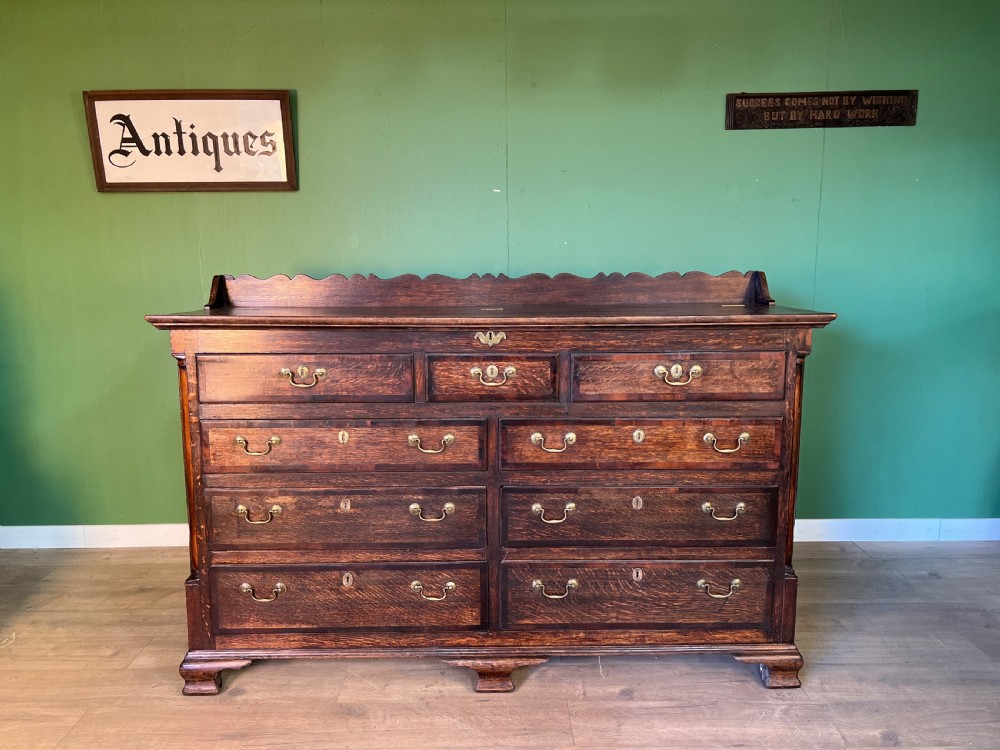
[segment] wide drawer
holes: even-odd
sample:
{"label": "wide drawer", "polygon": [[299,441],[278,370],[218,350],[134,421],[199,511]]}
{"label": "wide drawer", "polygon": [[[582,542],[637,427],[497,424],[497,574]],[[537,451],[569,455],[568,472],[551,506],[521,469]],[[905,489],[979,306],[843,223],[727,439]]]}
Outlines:
{"label": "wide drawer", "polygon": [[430,566],[351,567],[347,566],[217,566],[210,570],[211,592],[217,627],[223,631],[289,629],[377,629],[400,628],[473,629],[483,626],[482,593],[484,589],[484,565],[451,565]]}
{"label": "wide drawer", "polygon": [[480,422],[387,420],[319,421],[206,421],[201,424],[205,472],[286,471],[330,471],[437,470],[482,469],[485,461],[485,424]]}
{"label": "wide drawer", "polygon": [[747,352],[743,353],[685,353],[578,355],[573,358],[573,401],[637,401],[780,399],[784,397],[785,369],[785,352]]}
{"label": "wide drawer", "polygon": [[769,545],[774,543],[777,488],[762,489],[643,487],[517,488],[503,489],[504,544],[511,547],[608,545],[681,546],[725,544],[732,545]]}
{"label": "wide drawer", "polygon": [[302,354],[273,355],[198,355],[199,399],[204,402],[384,402],[413,400],[413,367],[411,355],[374,354],[370,355]]}
{"label": "wide drawer", "polygon": [[504,468],[537,468],[549,466],[584,469],[613,469],[644,468],[654,469],[711,467],[722,468],[734,467],[771,469],[779,467],[782,419],[778,418],[750,419],[596,420],[506,420],[501,422],[502,464]]}
{"label": "wide drawer", "polygon": [[423,488],[388,487],[368,490],[218,490],[205,492],[211,509],[209,539],[213,546],[260,548],[297,548],[305,546],[340,548],[382,547],[386,546],[467,548],[482,546],[485,541],[485,487]]}
{"label": "wide drawer", "polygon": [[428,361],[428,401],[489,401],[493,400],[548,401],[556,399],[556,383],[557,361],[554,356],[508,356],[500,357],[478,356],[429,356]]}
{"label": "wide drawer", "polygon": [[590,625],[657,628],[700,626],[729,626],[764,627],[769,626],[773,563],[767,562],[660,562],[639,561],[620,563],[508,563],[503,566],[502,580],[505,624],[509,626],[566,627]]}

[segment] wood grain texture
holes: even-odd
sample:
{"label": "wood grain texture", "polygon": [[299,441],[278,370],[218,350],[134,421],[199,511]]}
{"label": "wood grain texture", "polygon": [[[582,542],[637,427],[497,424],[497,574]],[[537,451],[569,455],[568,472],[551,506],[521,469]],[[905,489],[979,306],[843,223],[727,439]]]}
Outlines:
{"label": "wood grain texture", "polygon": [[[506,420],[501,422],[502,466],[506,468],[590,468],[604,470],[639,468],[679,469],[705,467],[778,468],[781,453],[780,420],[743,419],[667,420],[625,419],[612,421],[530,420]],[[734,453],[720,453],[703,440],[706,433],[717,436],[719,448],[727,450],[737,447],[739,435],[748,432],[751,438]],[[541,434],[545,443],[539,446],[531,438],[536,432]],[[575,435],[575,442],[566,446],[566,434]],[[645,434],[639,443],[634,436],[638,428]],[[547,452],[546,447],[561,452]]]}
{"label": "wood grain texture", "polygon": [[[235,547],[247,549],[366,548],[388,546],[461,548],[485,545],[485,488],[422,488],[398,487],[360,490],[304,490],[297,492],[280,489],[209,491],[205,496],[210,505],[210,536],[214,548]],[[244,518],[236,510],[242,506],[248,510]],[[420,507],[416,515],[410,507],[415,504]],[[281,510],[275,514],[272,509],[276,506]]]}
{"label": "wood grain texture", "polygon": [[[491,356],[474,356],[428,357],[428,401],[537,401],[556,400],[556,389],[557,365],[555,356],[542,357],[522,355],[501,357]],[[485,373],[490,366],[495,367],[499,373],[490,377]]]}
{"label": "wood grain texture", "polygon": [[[451,629],[482,627],[483,621],[481,601],[483,566],[446,564],[431,566],[310,566],[215,566],[211,572],[211,586],[216,622],[222,631],[320,628],[325,629],[368,629],[381,630],[404,627]],[[258,601],[240,591],[244,582],[254,587],[253,595],[262,599],[274,597],[272,601]],[[419,581],[423,591],[414,591],[412,584]],[[286,587],[279,593],[274,591],[279,582]]]}
{"label": "wood grain texture", "polygon": [[[537,488],[530,489],[506,488],[503,495],[505,543],[511,547],[615,545],[644,546],[735,544],[748,545],[774,544],[776,490],[760,491],[708,488],[685,492],[676,487],[620,486],[614,487]],[[540,506],[547,520],[566,519],[559,523],[545,522],[535,506]],[[707,514],[704,509],[706,502],[712,507]],[[744,509],[741,514],[736,508],[742,503]],[[567,504],[572,504],[572,511],[566,512]]]}
{"label": "wood grain texture", "polygon": [[[226,355],[206,354],[197,356],[201,402],[308,402],[323,401],[345,402],[413,401],[414,381],[412,355],[344,355],[297,353],[286,355]],[[281,373],[286,369],[292,371],[290,376]],[[305,368],[302,375],[298,374],[299,368]]]}
{"label": "wood grain texture", "polygon": [[[732,353],[696,352],[665,352],[661,354],[629,354],[581,355],[573,358],[573,401],[652,401],[770,399],[784,398],[785,352]],[[666,367],[667,375],[657,375],[656,367]],[[678,374],[671,376],[670,369],[679,366]],[[692,367],[700,368],[698,377],[693,375]]]}

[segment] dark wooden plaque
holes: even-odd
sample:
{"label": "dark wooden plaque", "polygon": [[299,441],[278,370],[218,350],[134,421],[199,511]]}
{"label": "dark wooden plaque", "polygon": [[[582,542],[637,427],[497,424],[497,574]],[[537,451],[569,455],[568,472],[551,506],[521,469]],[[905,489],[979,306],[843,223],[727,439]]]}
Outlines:
{"label": "dark wooden plaque", "polygon": [[726,130],[807,128],[816,127],[854,127],[913,126],[916,122],[918,90],[871,90],[865,91],[803,92],[789,93],[750,93],[726,94]]}

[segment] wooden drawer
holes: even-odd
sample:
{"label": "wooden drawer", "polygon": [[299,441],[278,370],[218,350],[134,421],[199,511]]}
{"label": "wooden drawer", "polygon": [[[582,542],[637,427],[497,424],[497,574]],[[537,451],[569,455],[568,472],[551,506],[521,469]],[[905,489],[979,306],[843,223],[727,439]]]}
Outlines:
{"label": "wooden drawer", "polygon": [[602,470],[640,468],[657,469],[710,467],[775,469],[780,465],[782,420],[778,418],[748,419],[602,420],[505,420],[501,422],[502,464],[503,468],[527,468],[552,467]]}
{"label": "wooden drawer", "polygon": [[551,401],[556,399],[557,390],[556,385],[557,359],[553,356],[507,356],[501,357],[479,356],[429,356],[428,361],[428,401],[495,401],[508,400],[531,401]]}
{"label": "wooden drawer", "polygon": [[217,566],[210,570],[211,594],[217,627],[223,631],[290,629],[376,629],[397,628],[474,629],[483,626],[482,593],[484,589],[484,565],[450,565],[361,567],[339,566]]}
{"label": "wooden drawer", "polygon": [[315,421],[206,421],[201,424],[205,472],[312,471],[452,470],[484,468],[485,446],[485,424],[481,422],[388,420]]}
{"label": "wooden drawer", "polygon": [[767,489],[642,487],[522,488],[503,489],[504,544],[512,547],[620,545],[666,546],[727,545],[774,545],[777,487]]}
{"label": "wooden drawer", "polygon": [[568,627],[581,626],[667,628],[692,626],[767,627],[770,623],[769,607],[772,595],[773,564],[769,562],[659,562],[639,561],[620,563],[508,563],[503,566],[503,595],[505,624],[514,627]]}
{"label": "wooden drawer", "polygon": [[388,487],[368,490],[218,490],[205,492],[211,509],[209,538],[211,545],[219,547],[279,548],[323,547],[328,548],[363,548],[396,546],[466,548],[483,546],[485,542],[485,487],[449,488],[420,488]]}
{"label": "wooden drawer", "polygon": [[760,352],[728,353],[607,354],[599,355],[578,355],[573,358],[572,395],[573,401],[642,401],[780,399],[784,397],[785,352]]}
{"label": "wooden drawer", "polygon": [[411,355],[374,354],[370,355],[314,354],[305,353],[274,355],[198,355],[199,398],[204,402],[384,402],[413,400],[413,368]]}

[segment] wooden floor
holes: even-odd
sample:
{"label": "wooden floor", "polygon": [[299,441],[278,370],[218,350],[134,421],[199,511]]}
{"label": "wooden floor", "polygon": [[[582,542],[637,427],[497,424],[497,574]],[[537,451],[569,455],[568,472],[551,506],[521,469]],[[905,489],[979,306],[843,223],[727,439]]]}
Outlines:
{"label": "wooden floor", "polygon": [[811,544],[796,547],[796,568],[800,577],[798,642],[806,661],[800,690],[762,689],[752,668],[727,657],[565,658],[522,672],[514,694],[491,695],[472,692],[473,673],[429,659],[265,662],[229,675],[219,697],[182,697],[177,667],[186,647],[182,582],[187,572],[183,549],[0,551],[0,748],[15,750],[249,748],[312,750],[383,748],[541,748],[545,750],[635,748],[945,748],[1000,749],[1000,543]]}

